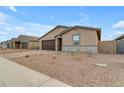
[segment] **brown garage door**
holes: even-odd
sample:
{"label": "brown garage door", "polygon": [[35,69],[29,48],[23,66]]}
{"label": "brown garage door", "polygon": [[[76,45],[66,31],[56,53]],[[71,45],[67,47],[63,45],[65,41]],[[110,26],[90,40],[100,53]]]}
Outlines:
{"label": "brown garage door", "polygon": [[22,48],[24,49],[28,49],[28,42],[22,42]]}
{"label": "brown garage door", "polygon": [[42,41],[42,49],[45,50],[55,50],[55,40],[46,40]]}

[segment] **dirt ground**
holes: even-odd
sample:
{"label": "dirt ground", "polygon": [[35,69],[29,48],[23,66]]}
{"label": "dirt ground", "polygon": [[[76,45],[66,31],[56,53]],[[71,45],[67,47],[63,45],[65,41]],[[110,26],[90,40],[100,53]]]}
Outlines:
{"label": "dirt ground", "polygon": [[5,54],[18,52],[28,51],[30,50],[24,49],[12,49],[0,48],[0,54]]}
{"label": "dirt ground", "polygon": [[[33,50],[31,51],[27,51],[11,53],[1,54],[0,56],[2,56],[14,61],[20,64],[28,67],[37,71],[45,74],[51,77],[62,81],[73,86],[77,86],[81,87],[92,86],[98,87],[102,86],[111,87],[120,86],[124,86],[124,55],[118,55],[100,54],[95,54],[77,53],[61,52],[45,51],[37,50]],[[100,66],[95,64],[105,64],[108,66]]]}

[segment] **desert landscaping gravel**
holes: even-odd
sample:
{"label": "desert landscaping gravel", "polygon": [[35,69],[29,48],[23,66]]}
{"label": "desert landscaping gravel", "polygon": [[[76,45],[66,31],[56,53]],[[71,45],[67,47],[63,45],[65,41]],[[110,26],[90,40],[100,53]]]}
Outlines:
{"label": "desert landscaping gravel", "polygon": [[[28,51],[30,52],[23,53],[22,56],[18,56],[17,57],[18,53],[13,53],[13,55],[11,57],[9,53],[3,56],[6,57],[11,60],[15,61],[15,62],[30,68],[42,73],[43,73],[51,77],[62,81],[73,86],[86,87],[94,86],[95,87],[102,87],[106,86],[107,87],[124,86],[124,55],[100,54],[81,53],[76,53],[62,52],[44,51]],[[13,56],[16,55],[16,57]],[[35,52],[37,53],[34,53]]]}

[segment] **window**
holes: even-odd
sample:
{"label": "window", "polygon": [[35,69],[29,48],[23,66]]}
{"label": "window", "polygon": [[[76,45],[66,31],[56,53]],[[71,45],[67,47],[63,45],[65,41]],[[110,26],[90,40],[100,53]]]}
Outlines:
{"label": "window", "polygon": [[73,44],[75,45],[79,45],[80,43],[80,35],[73,35],[72,40],[73,38]]}

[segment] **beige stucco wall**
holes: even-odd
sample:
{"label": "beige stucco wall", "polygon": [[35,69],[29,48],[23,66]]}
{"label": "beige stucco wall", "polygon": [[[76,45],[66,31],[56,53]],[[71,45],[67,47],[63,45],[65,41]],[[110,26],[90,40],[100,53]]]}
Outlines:
{"label": "beige stucco wall", "polygon": [[[97,42],[99,41],[98,38],[96,30],[92,30],[86,29],[77,28],[76,31],[74,28],[73,30],[66,33],[62,36],[62,51],[74,51],[89,52],[97,52]],[[78,34],[80,35],[80,45],[78,46],[74,46],[72,38],[73,35],[75,35]]]}
{"label": "beige stucco wall", "polygon": [[73,30],[68,32],[62,36],[62,45],[65,46],[73,46],[72,36],[76,34],[79,34],[80,36],[80,46],[94,45],[97,45],[98,39],[97,34],[95,30],[93,31],[94,30],[82,29],[78,28],[77,30],[73,29]]}
{"label": "beige stucco wall", "polygon": [[42,42],[41,44],[42,40],[48,40],[55,39],[55,36],[64,31],[66,28],[57,28],[55,29],[51,32],[49,33],[45,36],[39,40],[39,48],[42,49]]}
{"label": "beige stucco wall", "polygon": [[33,42],[29,42],[29,47],[28,45],[29,49],[39,49],[39,42],[35,42],[31,41]]}
{"label": "beige stucco wall", "polygon": [[115,54],[116,54],[116,41],[100,41],[102,42],[98,42],[98,52],[101,53]]}

